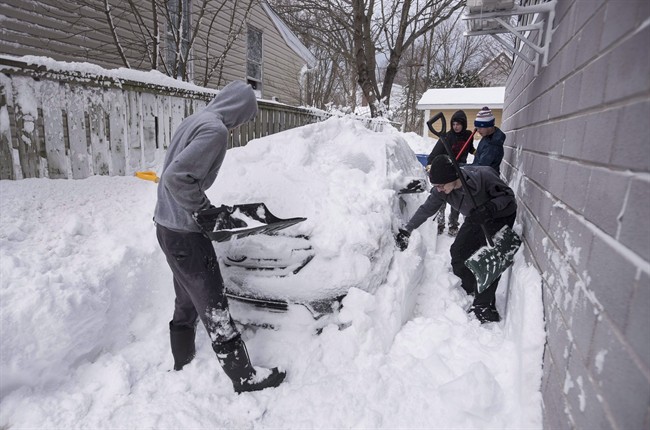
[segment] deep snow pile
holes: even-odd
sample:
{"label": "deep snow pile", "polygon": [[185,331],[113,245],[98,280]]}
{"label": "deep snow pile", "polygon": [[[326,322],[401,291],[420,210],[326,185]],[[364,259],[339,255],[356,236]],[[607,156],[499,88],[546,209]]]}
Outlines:
{"label": "deep snow pile", "polygon": [[[277,389],[237,396],[217,363],[204,330],[197,337],[197,358],[181,372],[172,372],[167,327],[173,306],[172,277],[156,242],[151,216],[155,202],[155,184],[130,177],[94,177],[83,180],[35,180],[0,181],[0,427],[8,428],[397,428],[541,428],[541,403],[540,386],[544,331],[540,276],[517,255],[508,290],[504,279],[498,292],[498,306],[505,318],[501,323],[482,326],[465,312],[470,301],[457,285],[458,279],[450,273],[449,236],[433,240],[435,223],[428,222],[412,235],[412,246],[404,253],[395,252],[384,282],[373,294],[353,288],[344,300],[342,310],[320,335],[299,325],[276,331],[246,328],[243,334],[255,365],[280,365],[288,371],[287,381]],[[333,164],[329,173],[337,180],[321,179],[344,199],[358,198],[341,189],[351,182],[367,179],[355,169],[338,168]],[[414,313],[404,316],[401,301],[409,287],[419,292]],[[425,267],[421,285],[407,285],[407,279],[418,263]],[[346,121],[332,120],[321,130],[336,138]],[[274,177],[269,169],[269,184],[258,184],[255,191],[261,199],[272,192]],[[222,174],[232,168],[261,169],[266,159],[249,159],[246,167],[225,165]],[[345,143],[353,147],[359,136],[348,132]],[[353,208],[363,202],[347,200],[340,206]],[[275,159],[274,167],[282,170],[282,159]],[[314,200],[322,184],[314,184]],[[338,266],[333,261],[330,273],[335,274]],[[397,132],[376,135],[387,139]],[[278,216],[294,216],[300,213],[282,213]],[[314,127],[294,131],[308,133]]]}
{"label": "deep snow pile", "polygon": [[[314,258],[294,276],[273,279],[263,276],[247,276],[247,284],[238,288],[254,292],[264,290],[280,298],[288,296],[302,300],[333,298],[344,294],[352,285],[372,293],[386,278],[394,252],[393,232],[412,215],[425,198],[424,194],[410,194],[402,199],[407,206],[402,213],[396,193],[414,179],[425,181],[425,173],[400,133],[376,133],[364,128],[360,122],[347,118],[331,118],[329,120],[257,139],[243,147],[231,149],[219,175],[219,182],[207,192],[211,201],[229,205],[264,202],[270,211],[280,218],[303,217],[307,219],[291,228],[289,234],[309,237],[308,246],[314,250]],[[256,236],[216,245],[219,255],[227,255],[234,248],[269,248],[267,257],[279,251],[272,248],[285,245],[285,241],[276,237]]]}

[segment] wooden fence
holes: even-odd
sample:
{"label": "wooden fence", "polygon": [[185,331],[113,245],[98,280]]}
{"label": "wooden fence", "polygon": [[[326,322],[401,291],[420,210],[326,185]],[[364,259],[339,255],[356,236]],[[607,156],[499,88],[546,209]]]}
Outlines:
{"label": "wooden fence", "polygon": [[[217,93],[213,90],[191,90],[92,74],[79,71],[57,71],[0,57],[0,179],[19,179],[36,177],[81,179],[94,175],[130,175],[137,171],[149,169],[160,164],[176,128],[183,118],[204,107]],[[242,146],[253,139],[325,119],[330,115],[320,111],[296,108],[276,103],[259,100],[259,112],[255,119],[231,133],[229,147]],[[386,122],[364,119],[368,127],[379,128]]]}

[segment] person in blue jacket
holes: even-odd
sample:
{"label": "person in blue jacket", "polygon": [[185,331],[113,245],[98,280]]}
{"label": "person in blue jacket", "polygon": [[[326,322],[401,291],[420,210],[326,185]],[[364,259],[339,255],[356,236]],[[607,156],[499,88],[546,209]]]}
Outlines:
{"label": "person in blue jacket", "polygon": [[286,373],[275,368],[269,369],[252,366],[243,340],[231,317],[218,262],[213,245],[205,233],[213,230],[216,223],[214,217],[207,216],[205,211],[214,207],[205,193],[215,181],[225,156],[230,131],[253,119],[257,113],[257,101],[253,89],[242,81],[234,81],[224,87],[204,109],[185,118],[175,132],[166,154],[158,188],[154,218],[158,240],[173,274],[175,305],[173,317],[169,324],[171,349],[174,360],[174,370],[180,370],[194,359],[196,325],[200,320],[206,328],[218,360],[237,392],[254,391],[277,386],[284,380]]}
{"label": "person in blue jacket", "polygon": [[504,151],[503,147],[506,137],[504,133],[499,128],[495,126],[495,118],[489,107],[483,107],[478,113],[473,125],[477,128],[477,132],[482,136],[474,155],[473,166],[487,166],[491,167],[498,173],[500,173],[500,165],[504,155]]}

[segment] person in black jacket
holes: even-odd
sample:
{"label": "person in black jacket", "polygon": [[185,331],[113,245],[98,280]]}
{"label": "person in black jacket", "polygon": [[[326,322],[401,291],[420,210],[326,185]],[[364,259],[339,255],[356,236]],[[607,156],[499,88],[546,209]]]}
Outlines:
{"label": "person in black jacket", "polygon": [[480,248],[486,245],[486,239],[481,227],[483,223],[491,236],[495,235],[504,225],[513,226],[516,216],[517,205],[512,189],[505,184],[491,167],[466,165],[460,169],[477,205],[475,209],[471,199],[466,196],[466,192],[450,158],[446,155],[440,155],[433,159],[430,175],[430,180],[434,185],[426,201],[422,204],[404,227],[400,229],[395,238],[398,248],[403,251],[407,248],[410,234],[438,211],[441,205],[447,203],[464,215],[465,219],[450,249],[452,270],[461,280],[461,287],[469,294],[475,296],[469,312],[473,312],[482,323],[500,321],[500,316],[496,308],[495,295],[500,276],[480,294],[476,295],[476,279],[470,270],[463,263]]}
{"label": "person in black jacket", "polygon": [[218,261],[212,243],[204,233],[214,230],[216,219],[207,215],[213,206],[205,192],[215,181],[226,154],[229,132],[254,118],[258,110],[256,97],[252,88],[243,81],[234,81],[225,86],[205,108],[184,119],[175,132],[166,154],[157,193],[157,200],[154,216],[158,241],[172,271],[175,294],[175,305],[172,319],[169,324],[171,349],[174,360],[174,370],[180,370],[192,361],[195,355],[195,338],[197,322],[201,321],[208,333],[218,360],[236,392],[255,391],[278,386],[287,374],[276,367],[270,369],[252,366],[245,344],[231,316]]}
{"label": "person in black jacket", "polygon": [[[463,110],[459,110],[452,115],[451,122],[451,130],[446,133],[445,137],[458,161],[461,164],[466,164],[468,153],[474,154],[475,150],[472,139],[466,148],[461,152],[463,146],[472,134],[467,128],[467,116]],[[449,220],[449,227],[448,234],[451,236],[457,236],[459,225],[458,220],[459,216],[459,212],[452,207],[450,211]],[[427,171],[430,171],[432,162],[435,156],[447,154],[441,139],[435,145],[427,159]],[[441,205],[438,218],[438,234],[442,234],[445,229],[445,214],[446,204]]]}

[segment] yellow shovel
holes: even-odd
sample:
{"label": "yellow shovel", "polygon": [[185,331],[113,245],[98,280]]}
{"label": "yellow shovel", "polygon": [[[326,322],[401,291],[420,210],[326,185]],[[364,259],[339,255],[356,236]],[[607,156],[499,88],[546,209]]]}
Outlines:
{"label": "yellow shovel", "polygon": [[141,179],[146,180],[148,180],[157,183],[159,182],[159,178],[154,171],[138,171],[140,172],[135,172],[135,176]]}

